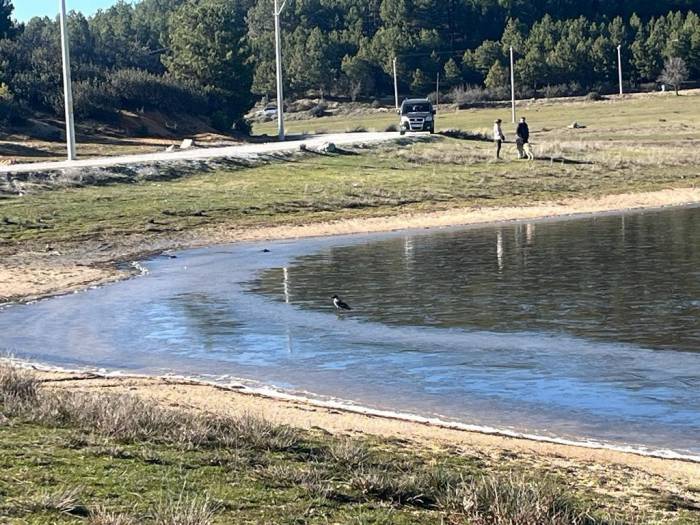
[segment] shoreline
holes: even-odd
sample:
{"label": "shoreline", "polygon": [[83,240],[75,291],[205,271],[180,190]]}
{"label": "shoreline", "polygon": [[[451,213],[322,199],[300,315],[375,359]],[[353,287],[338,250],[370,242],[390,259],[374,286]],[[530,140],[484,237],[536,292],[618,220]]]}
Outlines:
{"label": "shoreline", "polygon": [[700,203],[700,188],[688,187],[641,193],[631,193],[585,198],[574,198],[556,202],[541,202],[528,206],[504,206],[473,208],[454,208],[445,210],[363,218],[339,219],[322,222],[250,228],[239,228],[222,225],[191,232],[186,236],[161,245],[146,240],[133,246],[127,246],[118,251],[103,253],[99,258],[87,248],[69,254],[32,252],[18,253],[8,256],[0,265],[0,307],[15,303],[24,303],[83,290],[132,277],[135,272],[118,268],[121,262],[141,260],[145,257],[175,251],[234,243],[286,240],[357,234],[385,233],[402,230],[431,230],[532,220],[541,220],[607,213],[621,213],[639,210],[687,206]]}
{"label": "shoreline", "polygon": [[669,449],[645,449],[631,445],[617,445],[589,440],[580,440],[533,434],[494,427],[424,416],[417,414],[373,408],[342,399],[332,400],[285,390],[269,385],[251,386],[254,381],[241,378],[230,378],[227,384],[195,376],[187,376],[176,374],[147,374],[131,373],[117,369],[111,371],[103,368],[67,368],[33,360],[0,357],[0,363],[7,362],[13,365],[47,374],[72,375],[84,375],[95,380],[120,380],[126,382],[130,380],[163,381],[183,386],[199,386],[247,396],[264,398],[271,401],[304,405],[331,411],[336,410],[350,414],[425,426],[434,428],[487,436],[583,449],[607,451],[666,461],[676,461],[697,464],[700,472],[700,455],[685,455]]}
{"label": "shoreline", "polygon": [[415,447],[455,447],[462,452],[490,456],[526,456],[548,465],[570,464],[587,469],[601,467],[632,469],[661,478],[666,482],[688,487],[700,486],[700,458],[665,457],[612,446],[599,446],[553,439],[537,439],[533,436],[505,431],[471,428],[420,416],[404,417],[401,413],[391,414],[382,411],[317,400],[275,391],[271,388],[257,388],[235,383],[226,385],[202,379],[179,376],[133,374],[116,371],[81,369],[75,370],[9,357],[0,357],[0,363],[6,363],[35,371],[42,383],[56,389],[135,395],[164,407],[217,415],[250,414],[260,416],[273,422],[305,430],[320,430],[333,435],[366,436],[407,440]]}
{"label": "shoreline", "polygon": [[[570,461],[587,465],[614,465],[643,470],[649,474],[675,480],[691,486],[700,486],[700,458],[675,458],[616,448],[612,446],[565,442],[493,429],[482,429],[403,414],[393,414],[356,407],[325,403],[287,394],[274,393],[272,388],[257,390],[246,386],[224,385],[184,377],[95,374],[84,370],[71,371],[59,368],[41,371],[41,364],[27,363],[46,377],[46,382],[66,388],[107,388],[111,391],[133,392],[167,405],[216,413],[234,411],[255,412],[300,428],[320,428],[335,434],[364,434],[407,439],[429,446],[439,443],[498,454],[509,453],[526,454],[545,462]],[[226,243],[297,239],[326,236],[388,232],[404,229],[436,229],[522,220],[539,220],[585,214],[599,214],[700,204],[700,188],[685,188],[643,193],[613,195],[590,199],[574,199],[525,207],[503,207],[472,209],[455,209],[446,211],[291,226],[281,226],[248,230],[226,230],[222,227],[200,232],[195,240],[177,247],[183,249]],[[111,266],[103,265],[101,269],[109,274],[102,279],[90,280],[72,287],[60,287],[53,293],[25,296],[17,302],[25,302],[86,289],[133,276],[134,272],[117,269],[115,257]],[[167,252],[174,248],[140,252],[151,255]],[[0,286],[6,277],[0,265]],[[88,271],[95,269],[89,266],[75,266]],[[27,267],[17,266],[25,272]],[[54,273],[45,276],[50,280]]]}

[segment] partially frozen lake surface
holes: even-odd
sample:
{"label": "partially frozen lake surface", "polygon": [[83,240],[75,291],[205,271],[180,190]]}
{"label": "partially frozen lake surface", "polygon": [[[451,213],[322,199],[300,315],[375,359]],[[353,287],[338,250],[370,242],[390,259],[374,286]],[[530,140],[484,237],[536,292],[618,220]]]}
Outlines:
{"label": "partially frozen lake surface", "polygon": [[[142,277],[76,294],[0,310],[0,350],[22,357],[71,368],[87,367],[145,373],[173,373],[226,382],[237,378],[295,393],[375,408],[555,438],[700,457],[700,206],[675,209],[442,230],[228,246],[182,252],[174,259],[159,257],[142,263],[151,271]],[[350,313],[336,314],[329,299],[336,292],[354,308]]]}

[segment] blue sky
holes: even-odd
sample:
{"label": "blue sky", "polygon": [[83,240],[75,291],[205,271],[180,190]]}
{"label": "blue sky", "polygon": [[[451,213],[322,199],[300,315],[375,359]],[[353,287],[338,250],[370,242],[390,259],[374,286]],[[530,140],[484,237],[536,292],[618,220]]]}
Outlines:
{"label": "blue sky", "polygon": [[[13,0],[14,8],[13,17],[20,21],[26,21],[35,16],[48,16],[52,18],[58,14],[59,4],[59,0]],[[103,9],[116,3],[117,0],[66,0],[66,6],[68,10],[80,11],[87,16],[93,14],[99,9]]]}

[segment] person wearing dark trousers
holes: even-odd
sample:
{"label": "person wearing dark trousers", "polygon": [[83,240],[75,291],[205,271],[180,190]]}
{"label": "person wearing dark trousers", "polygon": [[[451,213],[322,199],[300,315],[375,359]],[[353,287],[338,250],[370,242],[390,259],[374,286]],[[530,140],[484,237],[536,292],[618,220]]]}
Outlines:
{"label": "person wearing dark trousers", "polygon": [[493,134],[494,140],[496,147],[496,159],[500,159],[500,153],[502,148],[502,144],[505,139],[505,137],[502,131],[501,125],[502,121],[501,119],[497,119],[494,123]]}
{"label": "person wearing dark trousers", "polygon": [[516,134],[517,135],[516,144],[518,152],[518,158],[523,159],[534,160],[534,156],[529,141],[529,127],[526,121],[525,117],[521,117],[520,122],[517,127]]}

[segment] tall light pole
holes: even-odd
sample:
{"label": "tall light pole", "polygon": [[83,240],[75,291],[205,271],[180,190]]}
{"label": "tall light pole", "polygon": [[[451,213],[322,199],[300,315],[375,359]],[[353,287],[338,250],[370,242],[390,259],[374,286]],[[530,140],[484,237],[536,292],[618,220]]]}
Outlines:
{"label": "tall light pole", "polygon": [[514,64],[514,51],[512,45],[510,48],[510,66],[511,88],[512,115],[512,123],[516,123],[516,110],[515,87]]}
{"label": "tall light pole", "polygon": [[62,52],[64,91],[65,119],[66,123],[67,158],[71,161],[76,159],[75,129],[74,126],[73,105],[70,63],[69,38],[66,19],[66,9],[65,0],[59,0],[60,12],[59,17],[60,21]]}
{"label": "tall light pole", "polygon": [[275,43],[276,51],[276,67],[277,89],[277,104],[278,126],[278,136],[281,141],[285,141],[284,114],[283,77],[282,64],[281,39],[280,22],[280,15],[286,4],[286,0],[283,2],[281,7],[278,7],[278,0],[274,0]]}
{"label": "tall light pole", "polygon": [[395,104],[396,110],[400,109],[399,108],[399,98],[398,89],[397,66],[397,59],[398,58],[394,57],[393,62],[393,70],[394,82]]}
{"label": "tall light pole", "polygon": [[439,110],[440,92],[440,72],[437,73],[436,88],[436,110],[440,111]]}
{"label": "tall light pole", "polygon": [[617,48],[618,65],[619,87],[619,93],[621,97],[624,93],[623,86],[622,65],[621,56],[621,45],[618,45]]}

